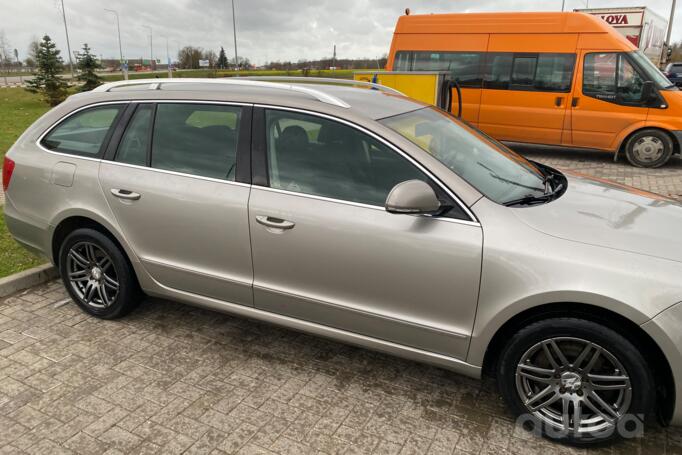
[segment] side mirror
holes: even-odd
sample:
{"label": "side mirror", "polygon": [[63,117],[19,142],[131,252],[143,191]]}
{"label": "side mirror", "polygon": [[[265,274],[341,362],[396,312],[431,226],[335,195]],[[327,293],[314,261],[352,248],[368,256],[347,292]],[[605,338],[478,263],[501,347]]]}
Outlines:
{"label": "side mirror", "polygon": [[645,81],[642,86],[642,90],[641,99],[642,102],[647,103],[653,100],[655,96],[655,89],[653,81]]}
{"label": "side mirror", "polygon": [[386,199],[385,208],[389,213],[398,214],[429,214],[431,215],[440,213],[444,208],[438,199],[433,189],[426,183],[420,180],[410,180],[398,184],[393,188]]}

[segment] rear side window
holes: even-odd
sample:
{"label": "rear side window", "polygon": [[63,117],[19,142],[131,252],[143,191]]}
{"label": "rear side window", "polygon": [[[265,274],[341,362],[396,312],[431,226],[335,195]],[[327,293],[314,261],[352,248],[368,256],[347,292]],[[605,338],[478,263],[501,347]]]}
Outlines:
{"label": "rear side window", "polygon": [[119,145],[115,160],[116,161],[134,165],[145,166],[147,163],[147,155],[150,136],[150,131],[153,109],[153,105],[140,105],[135,112]]}
{"label": "rear side window", "polygon": [[118,117],[123,109],[124,105],[106,105],[86,109],[71,115],[48,133],[41,142],[42,146],[52,151],[90,157],[99,157]]}
{"label": "rear side window", "polygon": [[241,107],[204,104],[172,103],[157,104],[151,151],[151,166],[154,168],[213,178],[235,181],[235,173],[238,137],[241,112]]}

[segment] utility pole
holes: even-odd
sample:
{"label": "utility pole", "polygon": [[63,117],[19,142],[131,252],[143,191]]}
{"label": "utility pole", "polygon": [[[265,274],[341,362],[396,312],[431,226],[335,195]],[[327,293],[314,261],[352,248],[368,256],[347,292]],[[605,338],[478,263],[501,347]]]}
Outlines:
{"label": "utility pole", "polygon": [[239,73],[239,67],[238,56],[237,45],[236,24],[236,20],[235,11],[234,0],[232,0],[232,7],[233,29],[234,44],[235,56],[235,61],[237,76]]}
{"label": "utility pole", "polygon": [[116,10],[110,9],[105,8],[104,10],[112,13],[115,15],[116,19],[118,38],[119,51],[120,55],[120,68],[125,81],[128,79],[128,75],[127,71],[124,67],[125,63],[122,51],[121,37],[120,30],[120,25],[118,12]]}
{"label": "utility pole", "polygon": [[165,36],[166,44],[167,69],[169,78],[173,78],[172,77],[171,60],[169,52],[169,41],[167,36]]}
{"label": "utility pole", "polygon": [[562,0],[562,6],[561,10],[562,12],[565,11],[565,0]]}
{"label": "utility pole", "polygon": [[332,68],[335,68],[336,54],[336,44],[334,44],[333,47],[333,53],[331,65]]}
{"label": "utility pole", "polygon": [[153,55],[153,32],[152,27],[147,25],[142,26],[148,29],[149,29],[150,45],[150,68],[153,70],[155,67]]}
{"label": "utility pole", "polygon": [[67,48],[69,59],[69,61],[71,76],[74,77],[74,71],[72,58],[69,39],[68,30],[65,12],[64,1],[65,0],[61,0],[61,6],[64,25],[67,44]]}
{"label": "utility pole", "polygon": [[669,57],[668,56],[668,52],[671,48],[671,44],[670,42],[671,38],[671,34],[673,26],[673,21],[676,8],[676,0],[672,0],[671,10],[670,15],[666,37],[665,46],[663,50],[663,54],[661,58],[662,65],[668,62]]}

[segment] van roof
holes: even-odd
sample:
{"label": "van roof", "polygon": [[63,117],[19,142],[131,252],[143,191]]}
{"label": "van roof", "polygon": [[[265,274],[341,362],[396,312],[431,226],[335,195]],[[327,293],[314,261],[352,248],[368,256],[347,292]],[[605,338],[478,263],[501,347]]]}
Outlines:
{"label": "van roof", "polygon": [[612,27],[597,17],[588,14],[577,12],[499,12],[495,13],[466,13],[444,14],[404,15],[399,18],[395,30],[395,34],[435,34],[439,33],[456,34],[501,33],[545,34],[568,33],[617,33]]}

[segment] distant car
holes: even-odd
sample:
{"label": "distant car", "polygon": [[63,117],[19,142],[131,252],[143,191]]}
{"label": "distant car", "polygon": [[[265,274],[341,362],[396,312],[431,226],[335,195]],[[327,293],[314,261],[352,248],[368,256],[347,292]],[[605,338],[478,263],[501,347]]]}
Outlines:
{"label": "distant car", "polygon": [[380,86],[364,83],[377,90],[317,84],[285,84],[250,80],[180,79],[114,82],[71,97],[33,124],[8,151],[3,169],[7,227],[20,243],[51,258],[72,298],[86,313],[106,320],[125,315],[146,294],[249,317],[448,368],[473,377],[493,373],[512,411],[554,440],[588,444],[634,433],[656,407],[667,422],[682,424],[682,205],[666,198],[531,162],[447,113]]}
{"label": "distant car", "polygon": [[678,62],[674,63],[669,63],[666,67],[664,73],[670,81],[678,87],[682,86],[682,62]]}

